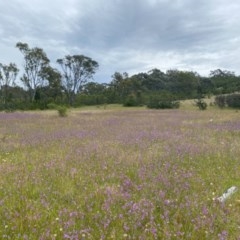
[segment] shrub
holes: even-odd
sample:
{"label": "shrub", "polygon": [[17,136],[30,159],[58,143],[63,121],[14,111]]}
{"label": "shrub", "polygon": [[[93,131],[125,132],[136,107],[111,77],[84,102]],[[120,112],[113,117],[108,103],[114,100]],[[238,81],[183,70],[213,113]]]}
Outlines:
{"label": "shrub", "polygon": [[240,94],[234,93],[236,94],[231,94],[226,96],[226,103],[229,107],[236,108],[240,108]]}
{"label": "shrub", "polygon": [[180,103],[179,101],[175,101],[167,99],[163,99],[156,96],[155,97],[151,97],[147,105],[148,108],[155,109],[169,109],[178,108],[180,107]]}
{"label": "shrub", "polygon": [[195,100],[195,105],[201,110],[206,110],[207,108],[207,103],[202,99],[197,99],[199,100]]}
{"label": "shrub", "polygon": [[131,95],[127,96],[126,100],[125,100],[123,105],[126,107],[130,107],[137,106],[139,105],[136,97],[134,94],[129,94]]}
{"label": "shrub", "polygon": [[16,106],[12,103],[1,103],[0,106],[0,111],[4,111],[3,110],[6,112],[14,112],[16,110]]}
{"label": "shrub", "polygon": [[223,95],[219,95],[215,97],[215,103],[218,107],[222,108],[226,106],[226,97]]}
{"label": "shrub", "polygon": [[50,109],[58,109],[59,106],[57,104],[53,103],[49,103],[48,105],[47,103],[47,108]]}
{"label": "shrub", "polygon": [[67,115],[67,107],[63,106],[58,106],[57,108],[59,116],[62,117],[66,117]]}

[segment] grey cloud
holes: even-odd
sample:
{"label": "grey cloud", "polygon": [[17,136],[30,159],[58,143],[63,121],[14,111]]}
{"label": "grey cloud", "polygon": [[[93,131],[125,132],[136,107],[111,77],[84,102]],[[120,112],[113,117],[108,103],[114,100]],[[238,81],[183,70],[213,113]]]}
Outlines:
{"label": "grey cloud", "polygon": [[127,71],[131,73],[147,70],[152,67],[157,67],[163,70],[176,67],[187,69],[193,69],[202,73],[217,67],[228,68],[237,72],[239,64],[237,52],[239,52],[240,34],[240,3],[236,0],[229,2],[221,0],[177,0],[173,1],[167,0],[55,0],[48,1],[43,0],[13,0],[0,2],[0,36],[2,40],[0,48],[14,46],[17,41],[26,41],[32,46],[36,44],[45,49],[53,60],[69,53],[85,54],[97,60],[101,67],[95,78],[106,81],[114,71]]}
{"label": "grey cloud", "polygon": [[[91,9],[88,15],[78,20],[82,30],[79,34],[79,40],[85,39],[85,42],[90,43],[94,46],[106,46],[106,48],[118,46],[122,44],[131,47],[155,47],[161,50],[175,49],[179,49],[183,47],[189,47],[206,43],[213,38],[217,39],[219,32],[224,31],[224,23],[215,18],[213,4],[206,3],[209,1],[178,1],[183,4],[177,4],[172,1],[166,2],[160,1],[153,6],[146,1],[141,0],[137,1],[111,1],[111,3],[106,4],[105,8],[98,7]],[[192,2],[196,2],[194,6]]]}

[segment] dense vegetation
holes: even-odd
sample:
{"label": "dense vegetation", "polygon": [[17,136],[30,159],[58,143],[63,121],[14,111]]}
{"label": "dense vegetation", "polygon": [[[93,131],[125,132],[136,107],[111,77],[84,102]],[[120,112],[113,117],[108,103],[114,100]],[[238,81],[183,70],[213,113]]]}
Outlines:
{"label": "dense vegetation", "polygon": [[236,108],[240,108],[240,94],[236,93],[232,93],[234,94],[220,95],[216,96],[215,100],[216,106],[217,104],[220,108],[227,107]]}
{"label": "dense vegetation", "polygon": [[114,103],[119,103],[125,106],[133,106],[146,105],[150,107],[162,108],[177,107],[176,100],[195,98],[199,98],[206,96],[232,93],[240,90],[240,77],[229,71],[218,69],[210,72],[209,77],[204,77],[195,72],[189,71],[169,70],[165,73],[158,69],[153,69],[146,73],[140,73],[130,76],[126,73],[115,72],[112,77],[109,83],[99,83],[92,81],[93,77],[99,66],[97,62],[90,58],[83,55],[66,56],[61,59],[56,59],[60,70],[52,68],[46,53],[40,48],[31,48],[25,43],[17,43],[16,46],[21,52],[24,58],[24,72],[18,85],[16,80],[19,70],[14,62],[8,65],[0,64],[0,109],[44,109],[49,108],[49,104],[66,105],[75,107],[82,105],[94,105]]}

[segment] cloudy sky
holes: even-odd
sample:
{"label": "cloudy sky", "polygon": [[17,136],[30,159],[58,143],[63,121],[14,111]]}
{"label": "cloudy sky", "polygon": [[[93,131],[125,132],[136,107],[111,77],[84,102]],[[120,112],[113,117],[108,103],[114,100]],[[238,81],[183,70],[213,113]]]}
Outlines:
{"label": "cloudy sky", "polygon": [[169,69],[174,69],[196,71],[202,75],[208,75],[210,71],[219,68],[232,71],[240,75],[240,0],[234,0],[229,1],[223,0],[11,0],[5,1],[1,0],[0,5],[0,62],[6,64],[13,61],[21,68],[23,61],[22,55],[15,46],[18,41],[28,43],[31,48],[37,46],[44,49],[51,61],[53,66],[56,67],[56,59],[61,58],[68,54],[82,54],[92,58],[99,63],[99,69],[93,80],[100,82],[109,82],[114,72],[127,72],[131,75],[140,72],[146,72],[154,68],[158,68],[164,72]]}

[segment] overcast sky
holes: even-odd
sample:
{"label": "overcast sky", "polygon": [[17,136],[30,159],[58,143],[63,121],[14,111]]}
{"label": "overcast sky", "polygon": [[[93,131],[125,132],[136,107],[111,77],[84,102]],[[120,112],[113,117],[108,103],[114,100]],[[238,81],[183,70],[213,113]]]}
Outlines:
{"label": "overcast sky", "polygon": [[6,0],[0,0],[0,62],[6,64],[14,62],[21,68],[24,58],[15,46],[18,41],[28,43],[30,47],[40,47],[44,49],[51,61],[53,66],[56,67],[56,59],[61,58],[68,54],[82,54],[92,58],[99,63],[99,68],[93,80],[100,82],[109,82],[114,72],[127,72],[131,75],[140,72],[146,72],[154,68],[158,68],[164,72],[169,69],[174,69],[195,71],[203,75],[208,75],[210,71],[219,68],[233,71],[239,75],[240,71],[240,0],[234,0],[228,1],[224,0]]}

